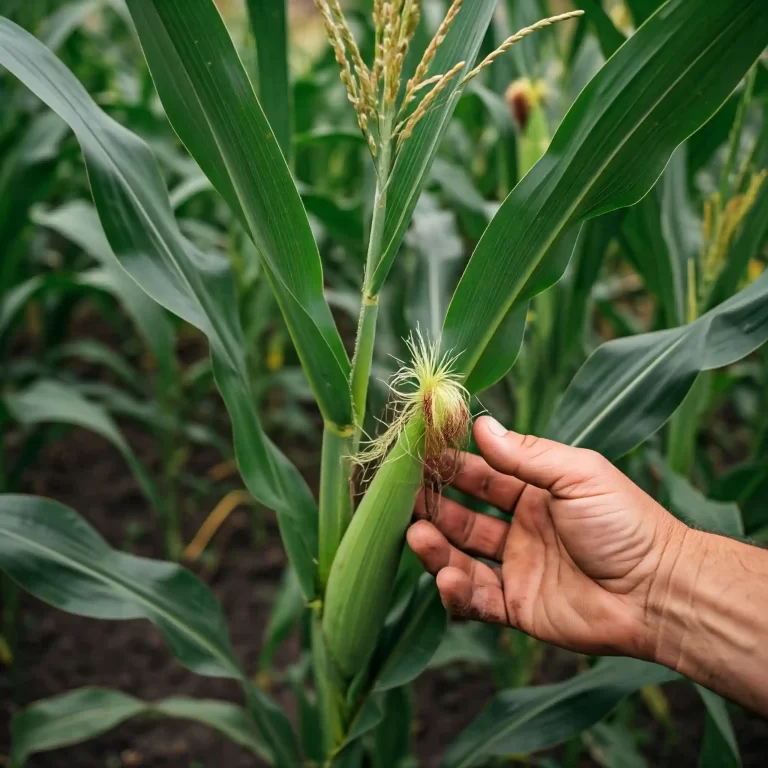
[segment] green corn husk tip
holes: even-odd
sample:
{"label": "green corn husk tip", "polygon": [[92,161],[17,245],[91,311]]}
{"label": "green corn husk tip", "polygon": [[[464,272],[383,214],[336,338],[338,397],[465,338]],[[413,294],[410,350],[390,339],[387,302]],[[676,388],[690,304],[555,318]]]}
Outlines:
{"label": "green corn husk tip", "polygon": [[469,394],[452,368],[457,358],[440,354],[438,344],[428,344],[418,332],[407,342],[413,362],[401,368],[391,381],[396,417],[382,436],[371,442],[355,460],[361,463],[380,461],[380,466],[346,532],[333,561],[324,602],[323,629],[328,649],[341,674],[348,680],[364,667],[374,650],[386,615],[407,529],[417,494],[423,483],[425,464],[431,473],[449,450],[460,448],[467,442],[471,420],[468,404]]}

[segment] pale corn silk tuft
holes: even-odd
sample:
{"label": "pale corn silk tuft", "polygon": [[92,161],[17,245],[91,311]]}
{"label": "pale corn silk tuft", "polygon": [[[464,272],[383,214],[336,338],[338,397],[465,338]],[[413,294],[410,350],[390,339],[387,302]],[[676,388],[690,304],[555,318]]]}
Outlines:
{"label": "pale corn silk tuft", "polygon": [[[359,466],[386,461],[387,454],[415,418],[423,418],[425,432],[423,448],[412,447],[420,454],[416,456],[429,467],[439,467],[447,456],[458,456],[460,451],[468,443],[471,420],[469,405],[470,395],[453,369],[458,356],[447,353],[440,355],[440,341],[427,341],[418,328],[406,342],[412,359],[409,363],[403,363],[388,383],[392,396],[390,407],[393,417],[387,429],[378,437],[368,442],[354,460]],[[439,474],[445,475],[446,467],[442,466]]]}

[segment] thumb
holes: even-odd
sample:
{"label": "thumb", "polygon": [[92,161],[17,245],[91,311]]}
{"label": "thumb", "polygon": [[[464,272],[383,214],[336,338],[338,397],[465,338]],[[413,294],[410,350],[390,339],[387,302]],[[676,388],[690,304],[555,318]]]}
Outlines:
{"label": "thumb", "polygon": [[573,447],[531,435],[523,435],[508,430],[492,417],[484,416],[476,421],[474,429],[475,440],[482,455],[488,464],[497,471],[517,478],[536,487],[550,491],[553,495],[567,497],[579,495],[577,489],[592,480],[597,480],[613,467],[605,458],[593,451]]}

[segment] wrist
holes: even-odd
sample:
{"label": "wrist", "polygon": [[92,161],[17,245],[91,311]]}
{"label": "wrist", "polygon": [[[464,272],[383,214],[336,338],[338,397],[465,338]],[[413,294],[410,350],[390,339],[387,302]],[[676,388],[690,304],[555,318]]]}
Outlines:
{"label": "wrist", "polygon": [[765,642],[768,631],[768,553],[763,549],[719,535],[696,531],[675,520],[666,537],[646,600],[643,640],[639,655],[675,670],[684,676],[748,707],[768,715],[768,653]]}
{"label": "wrist", "polygon": [[670,515],[663,540],[660,544],[659,562],[649,588],[645,614],[645,637],[643,645],[643,657],[682,673],[686,664],[686,651],[689,645],[689,636],[696,622],[697,589],[708,548],[707,535],[688,526]]}

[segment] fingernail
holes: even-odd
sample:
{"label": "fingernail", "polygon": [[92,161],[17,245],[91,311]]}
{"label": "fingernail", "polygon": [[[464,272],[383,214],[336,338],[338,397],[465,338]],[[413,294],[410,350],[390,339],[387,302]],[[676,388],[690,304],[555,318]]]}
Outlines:
{"label": "fingernail", "polygon": [[495,419],[492,417],[487,417],[487,422],[488,428],[491,433],[496,436],[502,437],[506,435],[508,430]]}

